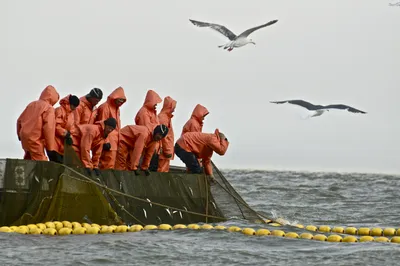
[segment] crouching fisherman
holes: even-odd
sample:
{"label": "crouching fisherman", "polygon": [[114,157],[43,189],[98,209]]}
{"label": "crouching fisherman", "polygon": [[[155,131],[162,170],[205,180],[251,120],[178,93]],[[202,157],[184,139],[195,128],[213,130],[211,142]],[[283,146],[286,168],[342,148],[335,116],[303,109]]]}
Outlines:
{"label": "crouching fisherman", "polygon": [[[109,118],[103,121],[99,121],[94,124],[85,124],[77,126],[76,134],[73,135],[73,148],[77,153],[85,168],[88,175],[91,175],[91,170],[93,170],[97,176],[100,175],[99,167],[99,163],[100,159],[103,149],[103,145],[108,135],[117,127],[117,120],[113,118]],[[90,152],[92,152],[92,158],[90,158]]]}
{"label": "crouching fisherman", "polygon": [[[141,166],[141,168],[145,173],[146,176],[150,175],[149,166],[152,155],[154,154],[155,144],[162,139],[168,134],[168,127],[162,124],[155,127],[151,134],[146,126],[134,125],[127,125],[120,130],[120,142],[119,144],[115,169],[120,170],[127,170],[134,171],[135,175],[139,175],[138,169],[139,161],[144,150],[145,152]],[[131,163],[127,163],[129,159]]]}
{"label": "crouching fisherman", "polygon": [[118,87],[107,97],[107,101],[100,105],[97,110],[95,116],[95,122],[102,121],[112,116],[117,121],[116,128],[108,137],[103,148],[102,154],[100,159],[100,163],[99,167],[102,169],[114,169],[117,152],[118,145],[119,141],[119,130],[121,129],[120,110],[121,106],[127,101],[124,91],[123,87]]}
{"label": "crouching fisherman", "polygon": [[190,173],[194,173],[198,174],[203,172],[203,170],[199,163],[198,159],[202,159],[202,163],[204,168],[205,173],[212,181],[214,180],[211,163],[211,158],[214,152],[220,155],[224,155],[228,149],[229,143],[227,139],[224,134],[220,132],[217,128],[214,133],[189,132],[182,135],[177,141],[175,145],[175,153],[185,164]]}

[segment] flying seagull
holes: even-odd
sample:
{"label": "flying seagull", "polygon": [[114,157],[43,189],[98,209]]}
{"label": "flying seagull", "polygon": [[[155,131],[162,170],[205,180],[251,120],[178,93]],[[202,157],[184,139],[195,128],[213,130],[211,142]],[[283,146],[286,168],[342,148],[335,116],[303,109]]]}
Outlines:
{"label": "flying seagull", "polygon": [[298,105],[307,109],[310,111],[315,111],[315,113],[310,117],[314,117],[322,115],[325,111],[329,111],[329,109],[335,109],[346,110],[353,113],[359,113],[366,114],[366,112],[356,109],[347,105],[341,104],[333,104],[324,106],[320,105],[315,105],[303,100],[287,100],[285,101],[271,101],[271,103],[279,104],[288,103],[296,105]]}
{"label": "flying seagull", "polygon": [[195,20],[189,19],[193,24],[199,27],[208,27],[222,34],[230,40],[229,42],[223,45],[219,45],[218,47],[221,48],[228,49],[228,51],[232,51],[234,48],[238,48],[246,45],[250,43],[255,44],[252,39],[249,39],[248,36],[253,32],[257,30],[276,23],[279,20],[273,20],[269,22],[262,25],[258,26],[248,29],[237,36],[234,33],[224,26],[217,24],[197,21]]}

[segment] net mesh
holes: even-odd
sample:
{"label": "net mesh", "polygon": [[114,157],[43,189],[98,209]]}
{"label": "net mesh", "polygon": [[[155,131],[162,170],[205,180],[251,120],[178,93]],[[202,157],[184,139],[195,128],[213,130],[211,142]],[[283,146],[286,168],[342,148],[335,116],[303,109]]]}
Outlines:
{"label": "net mesh", "polygon": [[211,186],[211,192],[221,211],[227,219],[242,219],[249,220],[255,222],[259,222],[264,223],[269,219],[262,214],[256,211],[247,204],[239,194],[231,185],[222,173],[216,166],[212,161],[213,175],[216,180],[216,184]]}
{"label": "net mesh", "polygon": [[212,223],[220,222],[232,218],[237,218],[255,221],[264,218],[247,205],[218,169],[213,165],[214,175],[217,182],[210,185],[204,174],[187,174],[184,168],[171,166],[170,173],[162,173],[152,172],[150,176],[135,176],[133,172],[113,170],[103,170],[99,176],[86,174],[78,157],[72,147],[66,145],[64,156],[64,164],[42,161],[33,161],[14,159],[6,159],[0,160],[0,225],[19,225],[51,221],[60,221],[67,220],[71,221],[104,224],[159,224],[163,223],[174,224],[182,223],[184,224],[201,222]]}

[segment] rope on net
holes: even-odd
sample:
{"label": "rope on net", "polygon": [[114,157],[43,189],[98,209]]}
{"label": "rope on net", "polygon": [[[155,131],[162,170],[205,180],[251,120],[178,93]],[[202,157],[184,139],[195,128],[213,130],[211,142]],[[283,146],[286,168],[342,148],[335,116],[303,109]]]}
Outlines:
{"label": "rope on net", "polygon": [[[149,202],[145,200],[135,196],[118,191],[108,187],[105,185],[95,181],[92,179],[80,173],[68,166],[64,165],[65,168],[69,170],[75,174],[96,185],[104,189],[108,192],[110,192],[121,195],[122,196],[134,199],[145,203]],[[161,207],[167,208],[178,211],[186,213],[204,217],[217,219],[222,221],[226,221],[227,219],[223,217],[216,216],[200,213],[182,209],[175,207],[155,202],[150,202],[154,205]],[[145,224],[141,222],[126,210],[123,205],[120,204],[114,196],[114,200],[117,202],[119,207],[126,212],[136,220],[141,223]]]}

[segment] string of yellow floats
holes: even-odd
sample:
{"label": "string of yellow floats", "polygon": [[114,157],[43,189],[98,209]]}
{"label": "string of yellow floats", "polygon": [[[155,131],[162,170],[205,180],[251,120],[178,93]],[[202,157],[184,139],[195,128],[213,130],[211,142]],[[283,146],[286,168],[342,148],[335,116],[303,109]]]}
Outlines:
{"label": "string of yellow floats", "polygon": [[[134,225],[130,226],[124,225],[104,225],[63,221],[55,221],[51,222],[15,226],[6,226],[0,227],[0,232],[5,233],[29,234],[36,235],[40,234],[47,235],[63,235],[102,234],[122,233],[133,232],[139,232],[145,230],[179,230],[183,229],[198,230],[224,230],[230,232],[238,232],[250,236],[271,236],[333,242],[383,242],[400,243],[400,228],[396,230],[393,228],[369,228],[365,227],[361,228],[349,227],[335,227],[331,229],[329,226],[323,225],[318,227],[313,225],[296,225],[296,227],[310,231],[315,232],[315,234],[304,232],[299,234],[293,231],[286,232],[278,229],[274,230],[270,230],[265,228],[255,229],[247,227],[243,228],[236,226],[232,226],[226,227],[222,225],[200,224],[191,224],[187,225],[181,224],[177,224],[172,226],[168,224],[152,225]],[[272,226],[283,226],[276,223],[271,223]],[[322,233],[333,233],[328,236]],[[346,234],[342,236],[338,234]]]}

